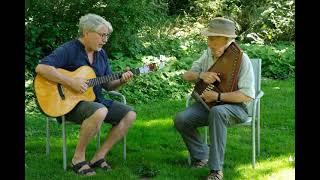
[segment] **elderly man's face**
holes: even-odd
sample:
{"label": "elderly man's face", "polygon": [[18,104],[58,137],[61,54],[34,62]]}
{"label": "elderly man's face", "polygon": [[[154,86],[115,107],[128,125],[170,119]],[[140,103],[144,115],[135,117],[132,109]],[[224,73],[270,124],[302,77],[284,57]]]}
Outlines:
{"label": "elderly man's face", "polygon": [[97,32],[86,32],[84,38],[85,36],[86,42],[86,46],[91,50],[96,51],[100,51],[103,46],[106,42],[108,37],[108,28],[104,26],[101,26],[98,30]]}
{"label": "elderly man's face", "polygon": [[209,36],[208,39],[208,47],[212,50],[213,54],[216,58],[220,57],[224,52],[225,48],[224,50],[226,44],[228,43],[228,39],[227,37],[219,36]]}

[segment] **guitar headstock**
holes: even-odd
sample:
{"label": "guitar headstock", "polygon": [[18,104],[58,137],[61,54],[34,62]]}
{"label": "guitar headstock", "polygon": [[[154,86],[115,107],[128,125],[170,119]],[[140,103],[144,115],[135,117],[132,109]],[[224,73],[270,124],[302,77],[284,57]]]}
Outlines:
{"label": "guitar headstock", "polygon": [[147,73],[151,71],[156,71],[156,70],[164,68],[165,61],[161,59],[163,59],[160,55],[160,64],[159,62],[157,63],[151,63],[147,64],[140,68],[139,69],[139,70],[141,74],[143,73]]}
{"label": "guitar headstock", "polygon": [[140,74],[147,73],[151,71],[155,71],[157,68],[157,67],[156,63],[149,63],[151,64],[144,65],[144,66],[139,68],[139,72]]}
{"label": "guitar headstock", "polygon": [[151,71],[155,71],[157,68],[157,64],[155,63],[151,63],[145,66],[148,66],[150,72]]}

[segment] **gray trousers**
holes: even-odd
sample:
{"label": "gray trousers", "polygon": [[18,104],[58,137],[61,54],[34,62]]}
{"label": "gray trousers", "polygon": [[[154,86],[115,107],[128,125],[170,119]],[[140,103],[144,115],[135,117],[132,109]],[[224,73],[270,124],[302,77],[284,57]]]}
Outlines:
{"label": "gray trousers", "polygon": [[[185,143],[190,154],[192,159],[209,159],[208,165],[211,170],[223,170],[224,156],[225,151],[227,136],[227,127],[231,126],[235,124],[244,122],[247,120],[248,114],[244,105],[240,104],[228,104],[213,106],[210,110],[210,112],[204,108],[202,104],[196,102],[183,111],[178,113],[177,114],[174,119],[174,123],[175,127],[181,135]],[[209,126],[210,148],[206,145],[197,128],[204,126]]]}

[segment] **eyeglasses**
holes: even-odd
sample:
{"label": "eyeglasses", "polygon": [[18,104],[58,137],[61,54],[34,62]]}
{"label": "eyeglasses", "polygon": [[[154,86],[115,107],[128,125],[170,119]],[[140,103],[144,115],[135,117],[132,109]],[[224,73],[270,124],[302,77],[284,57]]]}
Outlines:
{"label": "eyeglasses", "polygon": [[106,34],[108,33],[103,33],[95,32],[104,40],[108,40],[110,37],[111,33]]}

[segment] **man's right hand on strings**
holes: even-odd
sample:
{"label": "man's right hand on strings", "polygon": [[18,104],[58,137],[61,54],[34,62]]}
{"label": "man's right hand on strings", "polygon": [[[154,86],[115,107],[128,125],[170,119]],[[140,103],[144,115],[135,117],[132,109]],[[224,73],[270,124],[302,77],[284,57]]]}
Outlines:
{"label": "man's right hand on strings", "polygon": [[86,92],[86,91],[88,87],[88,80],[82,78],[76,77],[78,78],[72,78],[71,80],[70,87],[77,92],[82,93]]}
{"label": "man's right hand on strings", "polygon": [[206,84],[210,84],[215,82],[216,81],[221,82],[221,81],[219,77],[219,73],[211,72],[202,72],[199,74],[199,78],[203,80]]}

